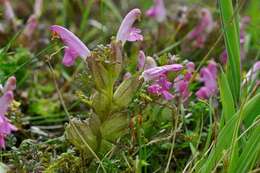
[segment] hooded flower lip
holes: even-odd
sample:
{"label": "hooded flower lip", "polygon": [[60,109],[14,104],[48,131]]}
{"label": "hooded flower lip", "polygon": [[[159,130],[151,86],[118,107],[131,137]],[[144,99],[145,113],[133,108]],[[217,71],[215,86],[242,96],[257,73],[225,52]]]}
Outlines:
{"label": "hooded flower lip", "polygon": [[154,0],[154,6],[153,6],[149,9],[146,11],[146,14],[147,16],[155,18],[157,22],[163,22],[166,18],[166,9],[164,3],[164,1],[162,0]]}
{"label": "hooded flower lip", "polygon": [[34,36],[33,35],[34,31],[36,30],[38,25],[38,21],[37,16],[33,14],[33,15],[30,16],[28,20],[23,33],[28,37]]}
{"label": "hooded flower lip", "polygon": [[64,58],[63,60],[63,64],[66,66],[72,66],[74,63],[77,57],[80,57],[84,59],[84,60],[91,55],[91,54],[90,50],[86,47],[84,43],[70,31],[62,26],[54,25],[50,27],[50,29],[56,37],[56,34],[64,43],[66,45]]}
{"label": "hooded flower lip", "polygon": [[176,72],[182,70],[183,66],[180,64],[172,64],[170,65],[166,65],[158,67],[151,68],[146,70],[142,73],[142,77],[143,77],[145,81],[153,80],[168,72]]}
{"label": "hooded flower lip", "polygon": [[133,27],[133,25],[137,19],[139,19],[141,15],[141,13],[140,9],[136,9],[138,8],[131,10],[125,17],[122,22],[117,33],[116,40],[118,41],[122,41],[123,45],[126,41],[130,41],[132,42],[137,41],[141,41],[143,40],[143,36],[139,33],[141,33],[141,30],[137,28]]}

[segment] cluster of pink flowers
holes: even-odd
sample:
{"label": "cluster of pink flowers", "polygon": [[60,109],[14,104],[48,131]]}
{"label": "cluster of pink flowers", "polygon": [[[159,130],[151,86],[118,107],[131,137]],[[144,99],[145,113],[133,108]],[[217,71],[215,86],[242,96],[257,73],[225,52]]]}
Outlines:
{"label": "cluster of pink flowers", "polygon": [[[192,77],[192,73],[194,72],[195,67],[194,63],[190,62],[189,61],[186,65],[186,71],[182,74],[180,74],[175,78],[173,82],[169,81],[167,74],[170,72],[178,72],[182,70],[183,70],[183,66],[180,64],[176,64],[166,65],[158,67],[154,67],[149,69],[147,69],[142,73],[142,77],[143,77],[145,81],[152,81],[152,83],[148,88],[148,92],[154,95],[161,96],[166,100],[171,100],[176,97],[174,96],[178,96],[183,99],[181,100],[184,102],[188,99],[191,94],[190,95],[189,87],[189,83]],[[170,93],[173,88],[175,90],[174,94]]]}
{"label": "cluster of pink flowers", "polygon": [[15,126],[10,123],[10,121],[5,115],[8,109],[10,103],[12,102],[13,98],[13,92],[16,87],[16,78],[14,77],[10,77],[6,83],[7,84],[3,87],[1,87],[1,92],[2,90],[3,94],[0,98],[0,148],[5,148],[5,139],[7,135],[11,134],[12,131],[16,131],[17,129]]}
{"label": "cluster of pink flowers", "polygon": [[158,22],[160,23],[161,22],[165,21],[167,16],[166,9],[164,3],[164,1],[162,0],[154,0],[154,6],[153,6],[149,9],[147,10],[146,14],[148,17],[152,17],[153,18]]}
{"label": "cluster of pink flowers", "polygon": [[193,41],[192,46],[195,48],[203,48],[205,44],[207,38],[209,34],[213,29],[215,25],[211,12],[208,9],[204,8],[200,11],[200,13],[201,17],[199,22],[198,25],[193,28],[192,31],[189,32],[187,36],[188,40],[189,40]]}
{"label": "cluster of pink flowers", "polygon": [[[91,52],[90,51],[81,40],[70,31],[62,26],[54,25],[49,28],[52,32],[54,37],[57,37],[61,39],[65,45],[65,52],[63,60],[63,64],[66,66],[72,66],[77,58],[80,57],[85,60],[87,57],[91,56]],[[140,18],[141,12],[139,9],[132,9],[126,16],[122,22],[117,33],[116,39],[117,41],[121,41],[123,45],[127,41],[133,42],[134,41],[142,41],[144,37],[140,34],[141,30],[137,28],[133,27],[134,24],[137,19]]]}
{"label": "cluster of pink flowers", "polygon": [[203,67],[200,71],[200,81],[203,82],[204,86],[199,89],[196,93],[196,96],[200,99],[208,99],[212,96],[215,95],[218,89],[217,86],[217,65],[214,61],[210,61],[207,67]]}

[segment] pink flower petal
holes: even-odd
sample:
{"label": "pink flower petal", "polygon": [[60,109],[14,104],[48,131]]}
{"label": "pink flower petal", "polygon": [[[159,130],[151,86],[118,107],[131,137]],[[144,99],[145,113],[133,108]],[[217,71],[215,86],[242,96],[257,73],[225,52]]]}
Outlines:
{"label": "pink flower petal", "polygon": [[174,97],[171,93],[166,90],[163,90],[162,92],[162,96],[163,94],[164,99],[169,101],[173,99]]}
{"label": "pink flower petal", "polygon": [[129,34],[127,40],[128,41],[132,42],[139,41],[143,41],[143,36],[139,33],[141,33],[141,30],[137,28],[133,28],[135,27],[131,28],[130,32],[129,30]]}
{"label": "pink flower petal", "polygon": [[74,64],[76,59],[78,56],[78,55],[74,50],[69,48],[70,47],[66,47],[65,50],[65,52],[63,60],[63,64],[68,67],[73,65]]}

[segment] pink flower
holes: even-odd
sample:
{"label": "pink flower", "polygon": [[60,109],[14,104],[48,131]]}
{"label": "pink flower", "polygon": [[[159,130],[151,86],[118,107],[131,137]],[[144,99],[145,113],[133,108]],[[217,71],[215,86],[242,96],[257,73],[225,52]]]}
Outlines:
{"label": "pink flower", "polygon": [[28,20],[27,23],[23,32],[26,36],[30,38],[32,37],[35,30],[37,29],[38,25],[38,20],[36,16],[37,15],[31,15]]}
{"label": "pink flower", "polygon": [[211,12],[207,9],[205,8],[201,10],[201,18],[198,25],[189,33],[188,32],[188,36],[187,36],[189,40],[194,40],[194,42],[193,44],[195,48],[203,48],[208,35],[213,29],[215,24],[214,23]]}
{"label": "pink flower", "polygon": [[210,61],[210,62],[207,67],[202,68],[200,71],[200,79],[204,84],[204,85],[196,94],[198,98],[203,99],[208,99],[209,97],[214,95],[217,91],[217,65],[214,61]]}
{"label": "pink flower", "polygon": [[126,41],[134,42],[135,41],[141,41],[143,40],[143,36],[139,33],[141,33],[141,30],[137,28],[133,27],[134,22],[139,18],[140,18],[141,14],[141,13],[140,9],[133,9],[126,15],[121,24],[117,33],[116,40],[118,41],[122,41],[123,45]]}
{"label": "pink flower", "polygon": [[3,89],[4,94],[0,98],[0,148],[5,148],[5,137],[10,134],[11,134],[12,131],[16,131],[18,129],[13,125],[11,124],[9,119],[5,117],[5,115],[8,109],[10,103],[12,102],[13,98],[13,90],[14,90],[16,85],[16,81],[15,77],[10,77],[6,83],[6,84]]}
{"label": "pink flower", "polygon": [[153,6],[149,9],[147,10],[146,14],[147,16],[155,18],[157,21],[158,22],[163,22],[166,18],[166,9],[164,3],[164,1],[162,0],[154,0],[154,6]]}
{"label": "pink flower", "polygon": [[71,32],[62,26],[54,25],[50,27],[50,30],[53,32],[54,36],[58,36],[63,41],[66,46],[65,50],[65,54],[63,60],[63,64],[66,66],[71,66],[74,64],[77,57],[80,57],[85,60],[85,59],[91,55],[91,53],[89,49],[84,45],[78,37],[77,37]]}
{"label": "pink flower", "polygon": [[143,77],[145,81],[153,80],[156,79],[162,75],[167,73],[170,72],[176,72],[182,70],[183,66],[180,64],[173,64],[169,65],[166,65],[158,67],[154,67],[146,70],[142,73],[142,77]]}

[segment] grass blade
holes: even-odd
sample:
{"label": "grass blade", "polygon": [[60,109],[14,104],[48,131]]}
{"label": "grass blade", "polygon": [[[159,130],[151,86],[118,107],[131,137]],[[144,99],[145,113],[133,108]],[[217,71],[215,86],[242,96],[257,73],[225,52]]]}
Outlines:
{"label": "grass blade", "polygon": [[225,122],[228,122],[230,119],[235,113],[235,106],[234,102],[228,81],[225,73],[221,69],[221,74],[218,81],[219,85],[220,92],[220,96],[223,109],[223,117],[221,118],[224,118]]}
{"label": "grass blade", "polygon": [[227,77],[229,82],[233,97],[236,103],[238,103],[240,94],[241,77],[240,62],[240,44],[238,23],[235,16],[233,7],[232,0],[219,0],[220,10],[222,23],[222,27],[224,34],[224,38],[228,56]]}
{"label": "grass blade", "polygon": [[241,122],[239,114],[241,114],[242,120],[247,118],[248,117],[253,116],[255,117],[260,114],[260,109],[259,105],[260,99],[260,93],[259,93],[245,104],[242,110],[241,110],[234,115],[233,116],[221,130],[217,138],[217,141],[215,147],[211,152],[208,157],[202,160],[202,164],[200,169],[198,172],[200,172],[207,173],[212,171],[221,160],[224,156],[223,155],[225,150],[229,150],[232,145],[231,141],[230,140],[232,139],[236,129],[237,123]]}

